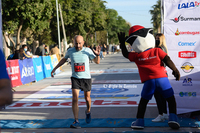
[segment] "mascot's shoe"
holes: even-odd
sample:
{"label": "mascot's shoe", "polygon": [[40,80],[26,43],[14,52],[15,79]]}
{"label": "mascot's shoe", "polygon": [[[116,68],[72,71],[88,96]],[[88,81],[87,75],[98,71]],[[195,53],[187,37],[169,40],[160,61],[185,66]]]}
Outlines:
{"label": "mascot's shoe", "polygon": [[156,118],[151,121],[153,122],[164,122],[165,121],[164,116],[159,114]]}
{"label": "mascot's shoe", "polygon": [[180,124],[179,124],[177,115],[173,113],[170,113],[169,115],[169,119],[168,123],[169,127],[171,127],[173,129],[179,129],[180,128]]}
{"label": "mascot's shoe", "polygon": [[168,120],[169,119],[169,115],[164,113],[163,112],[163,116],[165,120]]}
{"label": "mascot's shoe", "polygon": [[144,119],[140,118],[135,121],[133,123],[132,121],[131,128],[136,129],[144,129]]}

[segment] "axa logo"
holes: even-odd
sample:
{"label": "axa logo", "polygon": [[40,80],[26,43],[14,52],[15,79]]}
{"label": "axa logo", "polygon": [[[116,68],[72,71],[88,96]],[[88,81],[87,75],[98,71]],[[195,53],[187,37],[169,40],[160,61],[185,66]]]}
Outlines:
{"label": "axa logo", "polygon": [[178,53],[178,57],[181,58],[196,58],[196,54],[197,55],[195,51],[179,51]]}
{"label": "axa logo", "polygon": [[178,9],[190,8],[199,7],[200,3],[200,2],[194,1],[196,2],[190,2],[178,4]]}
{"label": "axa logo", "polygon": [[177,29],[175,33],[176,36],[181,35],[196,35],[200,34],[200,31],[191,31],[193,32],[189,31],[179,31],[177,27]]}
{"label": "axa logo", "polygon": [[191,63],[187,62],[185,63],[181,66],[181,69],[186,73],[190,73],[194,68],[194,67]]}
{"label": "axa logo", "polygon": [[185,86],[192,86],[192,78],[185,77],[187,78],[184,78],[182,85]]}
{"label": "axa logo", "polygon": [[200,21],[200,17],[184,17],[180,15],[180,16],[173,18],[175,19],[169,19],[176,23],[178,23],[180,21]]}

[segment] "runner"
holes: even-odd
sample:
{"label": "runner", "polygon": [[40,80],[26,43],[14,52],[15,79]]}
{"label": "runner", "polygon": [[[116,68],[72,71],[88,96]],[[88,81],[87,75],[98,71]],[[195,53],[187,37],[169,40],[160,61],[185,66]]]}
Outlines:
{"label": "runner", "polygon": [[83,47],[84,43],[84,40],[82,36],[78,35],[74,37],[74,47],[69,49],[64,57],[51,72],[51,76],[54,77],[55,70],[64,64],[67,60],[69,58],[71,59],[72,77],[71,75],[72,89],[72,108],[75,120],[71,126],[69,127],[74,128],[81,128],[78,120],[78,116],[79,110],[78,104],[79,90],[84,91],[85,101],[86,101],[87,109],[85,112],[86,116],[86,123],[90,123],[91,121],[91,111],[90,113],[91,105],[91,100],[90,96],[91,92],[91,78],[89,64],[89,60],[92,59],[97,64],[101,63],[100,62],[100,56],[99,58],[100,50],[100,46],[96,47],[96,50],[91,51],[93,50],[89,49],[91,48]]}

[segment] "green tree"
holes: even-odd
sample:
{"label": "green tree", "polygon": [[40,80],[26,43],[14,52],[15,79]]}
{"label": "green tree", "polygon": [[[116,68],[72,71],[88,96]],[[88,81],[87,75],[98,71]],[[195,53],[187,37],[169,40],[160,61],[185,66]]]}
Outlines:
{"label": "green tree", "polygon": [[127,36],[128,34],[128,32],[130,28],[130,24],[127,23],[126,20],[125,20],[120,16],[118,16],[118,14],[116,10],[112,9],[107,9],[107,18],[108,16],[107,21],[107,28],[106,28],[108,32],[109,43],[116,43],[114,44],[118,43],[118,39],[117,34],[119,32],[125,32]]}
{"label": "green tree", "polygon": [[68,36],[67,40],[69,41],[67,42],[72,42],[75,35],[80,34],[85,38],[87,44],[89,41],[90,43],[93,42],[93,35],[95,31],[99,31],[104,29],[106,25],[106,18],[104,1],[100,0],[89,0],[85,1],[81,0],[64,0],[60,1],[63,13],[63,18],[66,30],[66,35]]}
{"label": "green tree", "polygon": [[[11,50],[15,50],[16,46],[18,50],[20,45],[20,41],[21,31],[24,31],[28,29],[26,28],[30,28],[37,38],[39,32],[41,33],[43,30],[48,28],[50,23],[49,24],[52,13],[52,1],[50,0],[2,0],[2,9],[3,27],[4,37],[5,37],[8,48],[12,47],[8,46],[7,37],[12,41],[14,46],[13,46]],[[15,32],[16,30],[17,41],[16,45],[15,43],[11,37]]]}
{"label": "green tree", "polygon": [[158,0],[156,4],[152,6],[152,10],[149,11],[152,16],[151,21],[153,22],[151,22],[153,25],[154,32],[158,33],[159,31],[160,33],[161,23],[161,0]]}

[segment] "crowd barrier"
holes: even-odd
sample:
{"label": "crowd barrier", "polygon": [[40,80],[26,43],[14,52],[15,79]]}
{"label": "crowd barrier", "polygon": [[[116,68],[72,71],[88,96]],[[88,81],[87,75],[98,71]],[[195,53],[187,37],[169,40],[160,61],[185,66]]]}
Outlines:
{"label": "crowd barrier", "polygon": [[[7,60],[6,63],[6,68],[11,80],[12,86],[13,87],[19,86],[25,84],[30,83],[34,81],[39,81],[45,78],[47,78],[51,76],[51,72],[58,62],[58,57],[57,59],[56,53],[55,55],[45,56],[41,56],[34,58],[27,59],[21,60],[18,59],[14,60]],[[55,73],[57,74],[60,72],[60,68],[58,68]]]}

